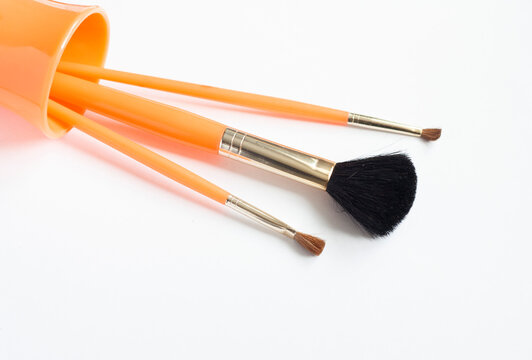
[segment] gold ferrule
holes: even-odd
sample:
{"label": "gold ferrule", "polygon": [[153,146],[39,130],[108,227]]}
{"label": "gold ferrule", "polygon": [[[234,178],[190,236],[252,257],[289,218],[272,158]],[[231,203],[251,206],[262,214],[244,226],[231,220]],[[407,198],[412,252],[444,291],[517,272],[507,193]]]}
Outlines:
{"label": "gold ferrule", "polygon": [[374,129],[390,132],[420,137],[423,129],[402,124],[368,116],[352,113],[350,113],[348,119],[348,125],[365,128]]}
{"label": "gold ferrule", "polygon": [[252,205],[233,195],[229,195],[226,201],[225,205],[232,209],[261,224],[269,228],[290,238],[294,238],[296,231],[288,225],[276,218],[268,214]]}
{"label": "gold ferrule", "polygon": [[255,166],[293,179],[312,186],[325,190],[335,165],[334,162],[305,153],[246,133],[228,128],[224,132],[219,149],[219,154],[234,159],[250,164]]}

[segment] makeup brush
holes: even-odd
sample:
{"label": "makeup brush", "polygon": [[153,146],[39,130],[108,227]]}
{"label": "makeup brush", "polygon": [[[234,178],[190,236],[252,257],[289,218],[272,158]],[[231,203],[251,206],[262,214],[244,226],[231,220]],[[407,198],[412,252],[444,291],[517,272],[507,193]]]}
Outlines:
{"label": "makeup brush", "polygon": [[296,241],[314,255],[320,255],[326,243],[318,238],[298,232],[288,225],[248,203],[244,201],[186,169],[125,137],[118,134],[54,101],[50,100],[48,104],[48,113],[50,117],[60,122],[76,128],[106,144],[173,180],[250,218],[263,225]]}
{"label": "makeup brush", "polygon": [[336,124],[366,128],[391,132],[418,137],[430,141],[437,140],[441,134],[441,128],[421,128],[363,115],[279,98],[196,84],[113,70],[106,69],[94,66],[68,62],[61,62],[58,71],[86,79],[99,79],[117,82],[176,93],[246,107],[283,114],[302,117],[312,120]]}
{"label": "makeup brush", "polygon": [[326,191],[361,225],[373,236],[381,236],[390,233],[409,211],[415,198],[417,177],[413,164],[405,154],[390,154],[338,163],[293,149],[226,126],[214,121],[180,109],[136,96],[61,73],[57,73],[52,87],[51,98],[92,110],[128,124],[244,162],[288,177]]}

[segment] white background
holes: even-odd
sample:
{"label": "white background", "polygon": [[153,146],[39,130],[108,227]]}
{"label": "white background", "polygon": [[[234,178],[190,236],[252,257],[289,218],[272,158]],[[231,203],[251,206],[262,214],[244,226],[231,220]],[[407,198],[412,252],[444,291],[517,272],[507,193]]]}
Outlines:
{"label": "white background", "polygon": [[107,10],[112,25],[108,67],[295,99],[427,127],[443,127],[442,139],[434,143],[396,135],[272,117],[228,106],[124,86],[119,87],[220,120],[224,123],[336,161],[399,150],[411,153],[419,178],[417,198],[409,215],[390,237],[373,241],[365,237],[327,194],[256,169],[118,126],[94,114],[88,116],[115,128],[299,228],[329,240],[321,257],[309,257],[295,244],[166,179],[75,130],[59,141],[46,140],[37,130],[5,110],[0,112],[0,359],[296,359],[532,359],[532,238],[530,234],[532,94],[532,4],[528,1],[221,1],[94,0]]}

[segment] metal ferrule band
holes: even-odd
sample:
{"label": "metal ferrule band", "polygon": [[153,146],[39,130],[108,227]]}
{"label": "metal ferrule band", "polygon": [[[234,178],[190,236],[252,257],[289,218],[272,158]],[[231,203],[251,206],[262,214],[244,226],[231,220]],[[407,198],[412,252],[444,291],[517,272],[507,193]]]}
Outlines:
{"label": "metal ferrule band", "polygon": [[234,210],[277,232],[282,234],[290,238],[294,238],[296,231],[288,225],[276,218],[268,214],[252,205],[237,197],[230,194],[226,201],[225,205]]}
{"label": "metal ferrule band", "polygon": [[379,130],[396,133],[420,137],[423,129],[402,124],[381,119],[368,116],[353,113],[349,113],[348,120],[347,124],[353,126]]}
{"label": "metal ferrule band", "polygon": [[219,154],[223,155],[290,178],[321,189],[326,189],[329,180],[335,165],[334,162],[305,153],[249,134],[228,128],[224,132],[219,149]]}

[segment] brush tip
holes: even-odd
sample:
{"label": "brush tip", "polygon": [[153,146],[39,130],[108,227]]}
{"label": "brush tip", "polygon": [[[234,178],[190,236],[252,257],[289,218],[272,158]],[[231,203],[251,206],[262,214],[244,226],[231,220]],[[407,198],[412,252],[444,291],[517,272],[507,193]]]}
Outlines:
{"label": "brush tip", "polygon": [[307,234],[296,232],[294,239],[302,246],[314,255],[320,255],[325,247],[325,241],[321,239]]}
{"label": "brush tip", "polygon": [[371,236],[383,236],[389,234],[399,224],[409,211],[415,198],[417,182],[415,169],[409,157],[401,152],[338,163],[336,164],[326,190]]}
{"label": "brush tip", "polygon": [[426,128],[428,129],[423,129],[421,134],[421,138],[430,141],[434,141],[440,138],[442,130],[438,128]]}

